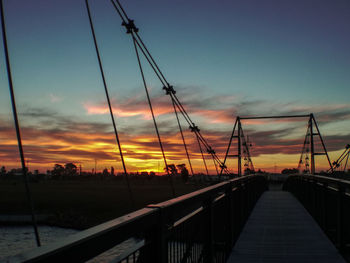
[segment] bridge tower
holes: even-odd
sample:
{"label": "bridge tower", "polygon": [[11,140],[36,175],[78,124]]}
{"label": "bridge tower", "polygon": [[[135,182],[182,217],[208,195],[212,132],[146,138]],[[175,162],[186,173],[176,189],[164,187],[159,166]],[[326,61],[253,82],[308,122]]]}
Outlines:
{"label": "bridge tower", "polygon": [[[305,155],[305,161],[304,159],[306,171],[307,170],[309,170],[309,159],[310,161],[310,170],[309,172],[313,175],[316,173],[315,156],[319,156],[323,155],[326,156],[328,162],[331,170],[333,171],[333,170],[324,141],[322,137],[315,118],[313,114],[314,113],[310,113],[308,122],[308,126],[305,138],[301,155],[300,160],[298,165],[298,169],[300,168],[302,163],[303,163],[303,158]],[[315,152],[315,142],[316,138],[318,138],[320,143],[321,143],[321,147],[323,151],[319,152]]]}
{"label": "bridge tower", "polygon": [[[308,123],[307,130],[298,167],[298,170],[303,162],[303,158],[305,157],[305,161],[306,169],[308,173],[315,174],[316,170],[315,160],[315,156],[321,155],[325,155],[329,165],[331,171],[333,172],[333,168],[331,164],[325,144],[320,132],[319,128],[313,113],[302,115],[269,116],[262,116],[236,117],[236,121],[235,121],[225,157],[223,162],[223,166],[226,167],[225,165],[228,157],[237,157],[237,164],[238,176],[242,176],[242,166],[241,162],[242,158],[242,144],[244,147],[243,153],[247,154],[247,161],[251,163],[251,167],[253,167],[251,159],[250,160],[249,146],[246,142],[243,131],[241,121],[244,120],[271,119],[299,118],[308,118]],[[237,154],[229,154],[233,139],[237,139]],[[315,141],[318,137],[318,141],[321,145],[321,151],[317,152],[315,150]]]}
{"label": "bridge tower", "polygon": [[[254,166],[251,159],[249,147],[250,145],[244,134],[242,127],[241,119],[238,115],[234,124],[228,147],[226,151],[226,152],[222,167],[226,167],[225,163],[226,163],[228,157],[237,158],[237,174],[239,177],[242,176],[242,157],[244,157],[245,164],[244,167],[253,171],[254,171]],[[229,154],[234,139],[238,140],[237,141],[236,150],[236,154]],[[220,175],[221,173],[222,175],[223,169],[222,168]]]}

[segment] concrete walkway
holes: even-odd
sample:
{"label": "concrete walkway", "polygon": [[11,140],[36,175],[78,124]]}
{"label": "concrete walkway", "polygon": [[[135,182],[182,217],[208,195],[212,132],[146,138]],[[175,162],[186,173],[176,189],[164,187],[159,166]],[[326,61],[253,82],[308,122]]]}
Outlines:
{"label": "concrete walkway", "polygon": [[244,228],[233,250],[228,262],[233,262],[244,263],[248,262],[261,263],[265,262],[272,263],[302,262],[333,263],[345,263],[345,261],[331,242],[322,231],[318,225],[299,202],[290,193],[282,191],[267,191],[262,196],[255,207]]}

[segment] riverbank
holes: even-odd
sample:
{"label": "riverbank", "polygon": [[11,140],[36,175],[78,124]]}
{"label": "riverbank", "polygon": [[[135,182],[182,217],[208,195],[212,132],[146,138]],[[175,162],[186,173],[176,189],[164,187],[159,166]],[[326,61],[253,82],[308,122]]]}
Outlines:
{"label": "riverbank", "polygon": [[[169,199],[173,197],[169,178],[135,178],[130,181],[134,202],[133,206],[125,180],[65,180],[61,181],[53,180],[46,180],[30,183],[30,187],[38,220],[40,224],[70,228],[82,230],[115,218],[144,207],[149,204],[156,203]],[[13,224],[25,224],[31,222],[30,215],[26,198],[24,184],[20,181],[12,181],[0,180],[0,224],[4,225]],[[207,184],[191,181],[187,183],[183,182],[180,177],[173,180],[176,196],[179,196],[194,191],[206,186]]]}

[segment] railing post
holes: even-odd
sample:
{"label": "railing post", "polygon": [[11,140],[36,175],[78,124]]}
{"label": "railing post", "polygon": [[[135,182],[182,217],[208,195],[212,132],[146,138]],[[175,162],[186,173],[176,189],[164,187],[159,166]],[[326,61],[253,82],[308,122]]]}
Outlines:
{"label": "railing post", "polygon": [[214,258],[214,247],[213,236],[214,238],[213,231],[213,201],[211,197],[210,199],[206,200],[204,204],[204,209],[206,210],[207,218],[207,233],[206,237],[207,239],[205,243],[206,243],[206,247],[204,251],[207,253],[205,253],[204,262],[207,263],[212,263]]}
{"label": "railing post", "polygon": [[145,238],[145,242],[150,245],[144,247],[141,251],[140,258],[138,262],[145,263],[151,262],[158,263],[168,262],[168,254],[167,233],[168,229],[165,221],[164,220],[163,209],[160,207],[153,206],[158,209],[159,216],[155,227],[153,230],[146,234]]}
{"label": "railing post", "polygon": [[337,208],[337,239],[338,247],[340,251],[344,251],[345,246],[344,233],[344,202],[345,188],[342,184],[338,183],[338,189]]}

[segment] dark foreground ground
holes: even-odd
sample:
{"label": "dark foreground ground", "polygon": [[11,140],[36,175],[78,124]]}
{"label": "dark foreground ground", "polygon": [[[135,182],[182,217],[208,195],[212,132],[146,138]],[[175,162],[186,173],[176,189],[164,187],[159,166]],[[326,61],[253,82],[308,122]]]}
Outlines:
{"label": "dark foreground ground", "polygon": [[[83,229],[99,224],[111,219],[115,218],[152,203],[157,203],[169,199],[173,197],[170,185],[169,178],[136,179],[136,178],[131,180],[131,186],[135,201],[135,205],[133,208],[125,180],[67,180],[63,181],[55,180],[44,180],[37,182],[31,182],[30,187],[34,202],[36,214],[43,215],[40,223],[70,228]],[[12,181],[0,180],[0,216],[17,215],[29,215],[28,203],[25,192],[24,184],[19,181]],[[173,180],[176,196],[182,195],[199,189],[208,185],[203,183],[192,181],[185,183],[180,178]],[[12,222],[2,222],[6,224]]]}

